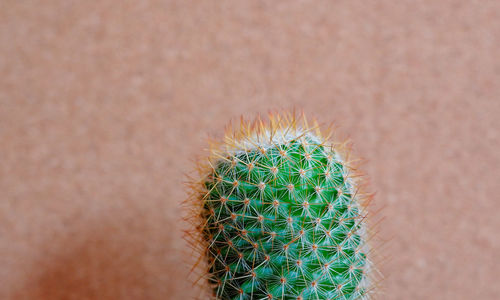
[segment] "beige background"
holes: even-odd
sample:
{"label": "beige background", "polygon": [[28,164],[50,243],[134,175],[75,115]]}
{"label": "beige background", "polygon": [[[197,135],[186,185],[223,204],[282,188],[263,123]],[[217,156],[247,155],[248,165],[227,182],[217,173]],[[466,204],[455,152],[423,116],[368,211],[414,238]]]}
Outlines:
{"label": "beige background", "polygon": [[377,192],[376,204],[385,220],[379,228],[380,237],[388,241],[382,250],[392,258],[379,266],[385,277],[382,299],[498,299],[500,292],[499,178],[500,152],[500,1],[485,1],[213,1],[28,1],[4,0],[0,2],[0,299],[186,299],[193,294],[186,278],[188,266],[181,261],[186,244],[181,240],[182,224],[178,222],[179,204],[187,195],[182,187],[183,173],[192,168],[191,158],[202,153],[207,135],[220,135],[226,121],[244,114],[265,113],[268,109],[298,107],[326,122],[335,121],[355,143],[356,153],[369,161],[363,166]]}

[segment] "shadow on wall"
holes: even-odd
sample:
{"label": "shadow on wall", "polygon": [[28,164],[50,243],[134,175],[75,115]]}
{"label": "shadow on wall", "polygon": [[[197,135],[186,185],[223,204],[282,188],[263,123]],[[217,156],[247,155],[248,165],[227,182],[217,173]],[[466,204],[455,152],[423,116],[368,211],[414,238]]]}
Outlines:
{"label": "shadow on wall", "polygon": [[[181,264],[167,257],[174,250],[170,246],[174,238],[169,229],[159,231],[151,240],[151,230],[147,231],[144,224],[135,224],[130,227],[130,220],[117,221],[115,218],[112,222],[106,221],[92,228],[86,225],[86,231],[81,230],[64,239],[57,242],[56,250],[54,255],[49,255],[34,267],[38,269],[34,281],[18,294],[15,299],[141,299],[168,299],[176,287],[169,279],[182,276]],[[143,222],[136,219],[132,222]]]}

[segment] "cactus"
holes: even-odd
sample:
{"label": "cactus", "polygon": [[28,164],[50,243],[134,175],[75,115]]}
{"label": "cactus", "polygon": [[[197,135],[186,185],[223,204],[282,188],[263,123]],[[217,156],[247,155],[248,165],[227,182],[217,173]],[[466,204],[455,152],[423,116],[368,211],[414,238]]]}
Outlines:
{"label": "cactus", "polygon": [[305,117],[286,114],[270,114],[268,123],[259,118],[252,122],[242,121],[238,129],[229,128],[223,142],[211,144],[210,156],[205,165],[200,165],[201,179],[192,181],[192,193],[189,201],[192,214],[190,219],[195,225],[194,231],[190,231],[189,239],[201,257],[195,266],[202,269],[200,283],[208,285],[214,299],[369,299],[371,292],[370,272],[371,264],[367,245],[366,212],[367,195],[360,192],[359,174],[352,164],[346,143],[329,142],[330,135],[324,136],[315,120],[310,126]]}

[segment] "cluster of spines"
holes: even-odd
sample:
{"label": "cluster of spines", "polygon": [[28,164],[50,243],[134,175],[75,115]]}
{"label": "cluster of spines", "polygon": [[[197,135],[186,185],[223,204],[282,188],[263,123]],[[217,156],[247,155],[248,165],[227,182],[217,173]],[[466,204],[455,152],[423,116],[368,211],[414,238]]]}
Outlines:
{"label": "cluster of spines", "polygon": [[197,183],[201,186],[193,196],[200,204],[192,211],[200,216],[194,240],[199,251],[207,264],[205,279],[209,282],[216,299],[357,299],[368,298],[370,291],[368,276],[370,265],[366,243],[367,237],[365,225],[364,198],[356,187],[356,174],[341,144],[329,144],[318,135],[317,127],[308,127],[305,120],[299,125],[296,118],[284,118],[280,115],[272,117],[269,126],[259,120],[253,124],[243,123],[238,133],[233,132],[223,145],[218,145],[206,167],[201,170],[205,176]]}

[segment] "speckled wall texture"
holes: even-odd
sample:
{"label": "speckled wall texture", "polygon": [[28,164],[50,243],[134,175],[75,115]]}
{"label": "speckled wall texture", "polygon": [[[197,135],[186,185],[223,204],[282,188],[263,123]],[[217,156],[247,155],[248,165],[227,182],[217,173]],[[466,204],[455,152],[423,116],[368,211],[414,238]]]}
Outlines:
{"label": "speckled wall texture", "polygon": [[498,299],[500,292],[500,216],[500,125],[500,1],[297,1],[27,1],[5,0],[0,2],[0,299],[186,299],[193,294],[186,279],[188,267],[183,261],[182,224],[178,222],[179,203],[187,196],[182,187],[183,175],[192,165],[189,159],[202,153],[207,134],[218,135],[230,118],[296,106],[326,122],[333,121],[355,142],[355,153],[367,159],[364,168],[377,192],[375,201],[385,219],[378,229],[391,258],[379,266],[386,277],[380,299]]}

